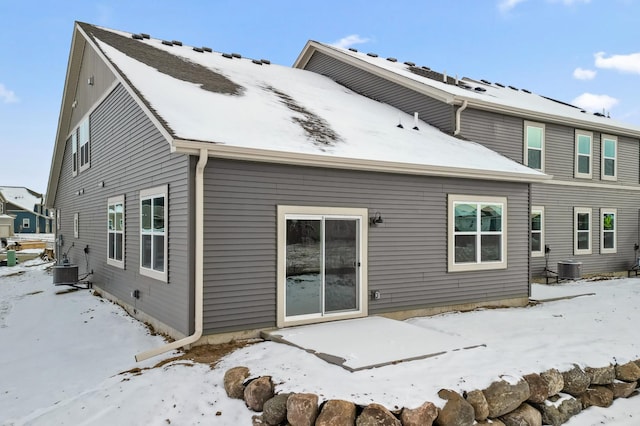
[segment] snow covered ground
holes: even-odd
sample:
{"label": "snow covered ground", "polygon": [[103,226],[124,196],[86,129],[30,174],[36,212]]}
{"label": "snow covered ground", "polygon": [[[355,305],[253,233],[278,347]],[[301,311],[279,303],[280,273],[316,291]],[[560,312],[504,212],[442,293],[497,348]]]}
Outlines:
{"label": "snow covered ground", "polygon": [[[549,368],[568,369],[573,362],[594,367],[640,358],[640,343],[637,338],[640,309],[636,302],[640,295],[640,278],[568,284],[550,287],[534,285],[534,298],[554,298],[563,294],[592,293],[596,295],[544,303],[535,307],[455,313],[409,320],[411,324],[484,343],[486,347],[447,353],[436,357],[351,373],[294,347],[271,342],[264,342],[244,347],[227,356],[214,368],[189,361],[175,361],[156,368],[128,371],[136,367],[148,367],[171,354],[141,363],[134,362],[134,354],[163,344],[161,337],[150,335],[144,326],[127,316],[121,308],[84,290],[61,295],[38,258],[12,268],[0,267],[0,425],[195,425],[199,424],[250,425],[252,414],[241,401],[227,398],[221,383],[227,368],[242,365],[249,367],[253,375],[272,375],[278,391],[315,392],[323,399],[341,398],[364,404],[375,401],[388,407],[415,406],[427,400],[441,404],[436,394],[441,387],[459,390],[482,389],[502,375],[520,375]],[[611,424],[628,426],[640,424],[640,396],[618,401],[609,409],[589,408],[566,424],[572,426]]]}

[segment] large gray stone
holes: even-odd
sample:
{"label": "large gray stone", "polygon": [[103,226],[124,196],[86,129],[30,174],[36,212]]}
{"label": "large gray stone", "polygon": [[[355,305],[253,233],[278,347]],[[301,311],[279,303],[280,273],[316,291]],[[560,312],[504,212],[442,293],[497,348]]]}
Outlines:
{"label": "large gray stone", "polygon": [[589,376],[591,385],[607,385],[612,383],[615,379],[615,367],[612,365],[607,365],[609,366],[597,368],[586,367],[584,371]]}
{"label": "large gray stone", "polygon": [[583,409],[593,406],[602,407],[609,407],[613,402],[614,396],[613,391],[604,386],[593,386],[584,393],[580,395],[580,400]]}
{"label": "large gray stone", "polygon": [[564,424],[573,416],[581,412],[582,408],[581,402],[574,398],[566,396],[562,398],[558,395],[553,395],[547,402],[540,404],[534,404],[535,406],[541,413],[543,424],[558,426]]}
{"label": "large gray stone", "polygon": [[632,382],[640,380],[640,367],[634,362],[629,362],[622,365],[616,365],[615,367],[616,375],[616,379],[621,381]]}
{"label": "large gray stone", "polygon": [[577,365],[575,363],[572,369],[562,373],[563,378],[564,382],[564,386],[561,392],[567,393],[573,396],[578,396],[585,392],[590,385],[590,381],[589,376]]}
{"label": "large gray stone", "polygon": [[235,367],[228,370],[225,373],[223,381],[225,391],[230,398],[239,399],[243,399],[244,395],[244,387],[243,383],[249,375],[249,368],[242,366],[238,366],[240,367]]}
{"label": "large gray stone", "polygon": [[353,426],[355,422],[356,412],[356,407],[354,403],[342,400],[328,400],[323,405],[319,415],[314,426]]}
{"label": "large gray stone", "polygon": [[542,426],[542,420],[541,413],[529,404],[524,403],[516,409],[500,417],[505,426]]}
{"label": "large gray stone", "polygon": [[538,374],[528,374],[523,377],[528,384],[530,391],[530,395],[527,401],[535,403],[541,403],[547,399],[549,395],[549,388],[546,381]]}
{"label": "large gray stone", "polygon": [[297,393],[290,395],[287,401],[287,421],[293,426],[312,426],[314,425],[318,415],[318,395],[307,393]]}
{"label": "large gray stone", "polygon": [[274,386],[269,376],[263,376],[253,380],[244,388],[244,399],[247,406],[254,411],[262,411],[264,403],[274,396]]}
{"label": "large gray stone", "polygon": [[454,391],[443,389],[438,392],[439,397],[447,401],[435,421],[435,425],[440,426],[464,426],[473,425],[475,418],[474,409],[463,397]]}
{"label": "large gray stone", "polygon": [[496,418],[514,410],[517,408],[530,397],[530,391],[528,383],[524,379],[520,379],[517,383],[513,384],[503,380],[492,383],[487,389],[482,391],[487,401],[489,409],[489,418]]}
{"label": "large gray stone", "polygon": [[356,420],[356,426],[401,426],[401,422],[387,409],[383,405],[372,403],[365,407]]}
{"label": "large gray stone", "polygon": [[286,420],[287,407],[287,401],[290,394],[282,394],[276,395],[272,398],[266,401],[263,406],[263,412],[262,417],[265,424],[272,425],[278,425]]}
{"label": "large gray stone", "polygon": [[621,398],[626,398],[630,396],[634,392],[637,387],[638,383],[636,382],[628,382],[617,381],[607,386],[613,393],[614,399]]}
{"label": "large gray stone", "polygon": [[403,408],[401,412],[400,419],[403,426],[432,426],[433,423],[438,416],[439,410],[432,402],[426,402],[420,406],[414,409]]}
{"label": "large gray stone", "polygon": [[474,390],[466,394],[466,401],[474,408],[475,416],[475,420],[479,422],[487,419],[489,415],[489,409],[487,401],[482,391],[478,390]]}
{"label": "large gray stone", "polygon": [[540,374],[541,378],[544,380],[548,387],[548,394],[547,398],[557,394],[561,392],[564,386],[564,380],[562,374],[558,370],[554,369],[550,369]]}

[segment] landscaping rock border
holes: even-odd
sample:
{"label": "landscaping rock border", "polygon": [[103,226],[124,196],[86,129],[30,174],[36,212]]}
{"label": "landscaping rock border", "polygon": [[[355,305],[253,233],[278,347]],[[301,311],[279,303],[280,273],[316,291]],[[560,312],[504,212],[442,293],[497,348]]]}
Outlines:
{"label": "landscaping rock border", "polygon": [[287,393],[277,394],[270,376],[265,376],[249,378],[250,374],[248,367],[234,367],[225,373],[224,388],[229,397],[244,400],[248,408],[261,414],[253,416],[253,425],[328,426],[457,426],[473,425],[536,426],[544,424],[557,426],[567,422],[571,417],[592,406],[609,407],[615,399],[637,395],[640,377],[640,359],[620,365],[616,364],[603,367],[581,367],[575,363],[571,369],[563,372],[553,369],[520,377],[502,377],[485,389],[476,389],[460,393],[443,388],[438,394],[446,402],[442,409],[427,401],[422,406],[412,409],[406,408],[392,411],[377,403],[361,406],[348,401],[338,400],[319,401],[319,397],[311,393]]}

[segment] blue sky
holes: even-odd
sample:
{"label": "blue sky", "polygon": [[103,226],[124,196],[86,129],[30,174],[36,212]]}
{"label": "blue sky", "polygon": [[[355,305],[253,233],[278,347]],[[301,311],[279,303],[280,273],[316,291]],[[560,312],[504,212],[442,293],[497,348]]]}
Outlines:
{"label": "blue sky", "polygon": [[57,0],[23,1],[0,0],[0,185],[25,186],[44,194],[46,189],[74,22],[78,20],[130,32],[145,32],[156,38],[177,39],[188,45],[207,45],[220,52],[237,52],[248,57],[265,58],[282,65],[291,65],[308,39],[337,44],[425,65],[453,76],[464,76],[512,85],[596,111],[606,110],[613,118],[640,126],[640,0],[339,0],[305,1],[299,0],[244,1],[230,0],[131,0],[75,1]]}

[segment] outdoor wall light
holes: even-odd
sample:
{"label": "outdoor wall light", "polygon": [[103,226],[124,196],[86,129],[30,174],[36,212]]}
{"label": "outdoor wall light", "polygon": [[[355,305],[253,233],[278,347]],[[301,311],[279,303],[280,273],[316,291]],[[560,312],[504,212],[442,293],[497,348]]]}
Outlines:
{"label": "outdoor wall light", "polygon": [[378,224],[380,224],[384,222],[383,218],[381,216],[380,212],[376,212],[373,217],[370,218],[370,225],[374,226]]}
{"label": "outdoor wall light", "polygon": [[98,181],[98,186],[99,188],[103,188],[105,186],[104,181],[100,181],[99,183]]}
{"label": "outdoor wall light", "polygon": [[88,85],[93,86],[94,84],[94,76],[90,76],[88,79]]}

